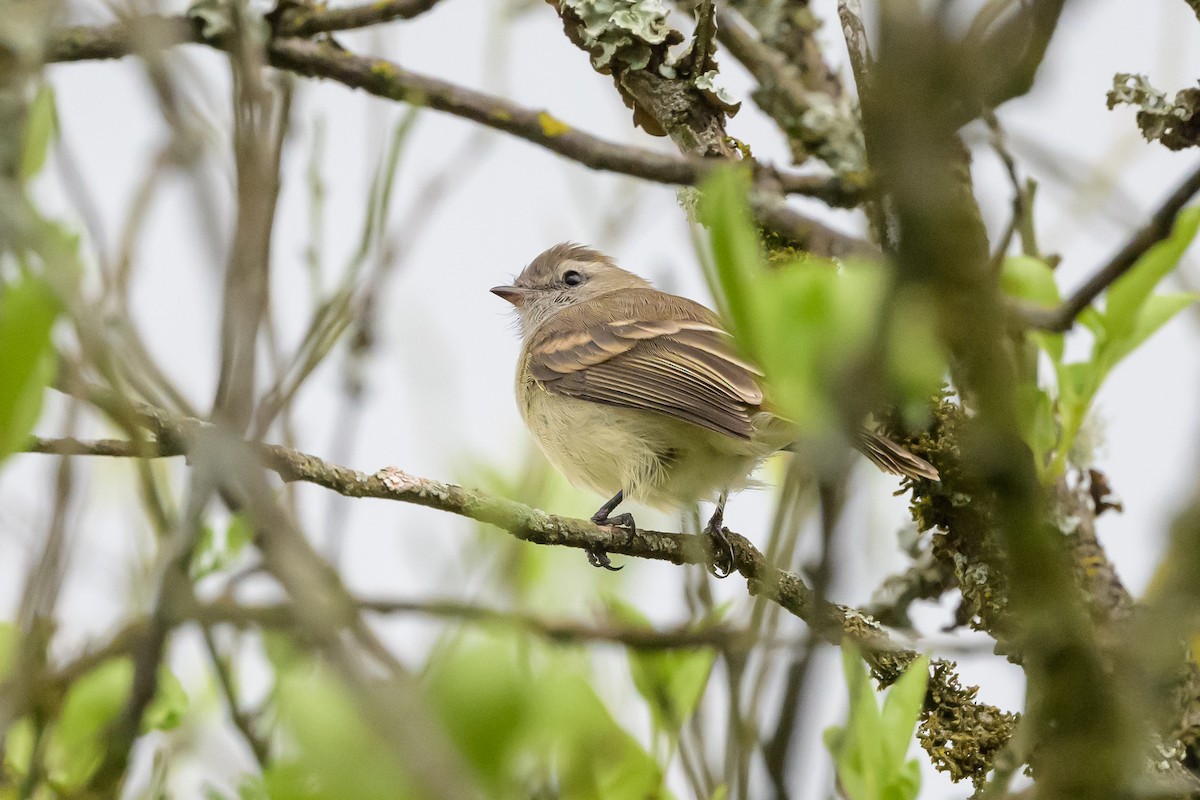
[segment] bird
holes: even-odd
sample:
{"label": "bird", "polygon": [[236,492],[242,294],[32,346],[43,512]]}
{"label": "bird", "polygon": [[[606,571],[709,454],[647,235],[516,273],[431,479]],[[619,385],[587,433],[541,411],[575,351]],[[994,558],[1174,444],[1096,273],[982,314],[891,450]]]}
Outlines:
{"label": "bird", "polygon": [[[552,465],[572,483],[611,498],[591,517],[593,523],[637,532],[632,514],[612,514],[626,499],[662,509],[691,507],[701,500],[717,503],[705,530],[713,539],[715,558],[709,570],[721,578],[733,571],[733,552],[722,525],[728,494],[746,487],[759,463],[777,451],[794,448],[795,434],[790,422],[773,412],[764,394],[762,371],[739,354],[734,339],[717,314],[698,302],[655,289],[647,280],[618,266],[612,258],[594,249],[570,242],[553,245],[533,259],[511,284],[490,289],[516,309],[522,342],[514,388],[522,419]],[[884,472],[937,482],[939,474],[931,464],[880,434],[863,428],[854,444]],[[603,548],[587,551],[591,565],[616,570]]]}

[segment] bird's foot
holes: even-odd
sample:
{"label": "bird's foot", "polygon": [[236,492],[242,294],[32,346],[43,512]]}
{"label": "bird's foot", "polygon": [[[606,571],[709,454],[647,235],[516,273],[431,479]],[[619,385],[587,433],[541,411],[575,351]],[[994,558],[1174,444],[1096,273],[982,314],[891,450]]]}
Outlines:
{"label": "bird's foot", "polygon": [[705,532],[710,537],[713,554],[713,562],[707,567],[710,574],[719,579],[727,577],[735,571],[735,553],[732,543],[727,534],[729,530],[723,527],[723,509],[718,509],[705,527]]}
{"label": "bird's foot", "polygon": [[[594,524],[622,529],[626,532],[627,537],[631,538],[636,535],[637,529],[633,516],[627,512],[613,517],[608,517],[606,509],[602,509],[590,518]],[[593,567],[601,568],[611,571],[620,571],[623,566],[614,566],[604,548],[597,546],[586,549],[588,560]]]}

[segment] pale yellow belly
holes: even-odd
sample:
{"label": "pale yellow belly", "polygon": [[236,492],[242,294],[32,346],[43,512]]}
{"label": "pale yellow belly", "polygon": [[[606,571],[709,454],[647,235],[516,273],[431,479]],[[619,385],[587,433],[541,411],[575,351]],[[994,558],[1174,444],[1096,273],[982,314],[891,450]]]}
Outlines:
{"label": "pale yellow belly", "polygon": [[588,488],[607,498],[623,490],[627,498],[660,508],[681,508],[702,500],[714,500],[723,491],[744,488],[755,465],[775,448],[737,439],[657,413],[606,405],[550,393],[533,380],[517,386],[518,404],[529,429],[552,464],[573,484]]}

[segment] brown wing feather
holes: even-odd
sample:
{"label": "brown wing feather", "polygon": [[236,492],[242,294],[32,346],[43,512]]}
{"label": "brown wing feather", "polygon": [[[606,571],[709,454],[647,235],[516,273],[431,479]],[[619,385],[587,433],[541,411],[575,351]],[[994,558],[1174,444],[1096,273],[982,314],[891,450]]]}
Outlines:
{"label": "brown wing feather", "polygon": [[604,304],[586,303],[560,311],[535,334],[529,345],[531,374],[550,391],[601,403],[661,413],[735,438],[749,439],[753,431],[751,417],[763,400],[756,369],[736,356],[732,340],[711,310],[682,298],[672,298],[650,289],[628,289],[606,295]]}
{"label": "brown wing feather", "polygon": [[940,480],[939,473],[933,465],[887,438],[863,428],[856,443],[858,449],[885,472],[913,478],[923,478],[935,481]]}

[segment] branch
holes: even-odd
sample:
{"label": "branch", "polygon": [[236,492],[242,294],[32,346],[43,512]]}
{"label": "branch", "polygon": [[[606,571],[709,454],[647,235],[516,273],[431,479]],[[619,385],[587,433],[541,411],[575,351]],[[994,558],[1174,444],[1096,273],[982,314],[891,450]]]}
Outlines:
{"label": "branch", "polygon": [[[537,635],[558,644],[614,643],[636,650],[652,651],[702,647],[721,648],[753,640],[751,631],[734,629],[721,625],[704,628],[683,627],[661,630],[608,625],[590,625],[578,622],[554,620],[517,612],[502,611],[481,606],[453,601],[407,601],[363,598],[356,603],[358,611],[377,614],[418,614],[467,622],[511,626]],[[225,601],[218,601],[191,608],[186,617],[205,625],[230,624],[239,628],[256,627],[272,629],[292,627],[297,619],[296,609],[287,604],[248,606]]]}
{"label": "branch", "polygon": [[[183,15],[177,16],[147,14],[133,17],[105,26],[74,26],[66,28],[50,39],[46,52],[46,61],[53,62],[119,58],[132,54],[144,46],[168,47],[188,43],[206,43],[198,21]],[[308,7],[288,7],[274,22],[274,35],[282,37],[308,37],[316,34],[365,27],[400,19],[411,19],[429,10],[441,0],[383,0],[363,5],[344,8]]]}
{"label": "branch", "polygon": [[424,13],[436,5],[441,0],[382,0],[365,5],[343,8],[293,6],[283,13],[276,27],[277,35],[307,37],[316,34],[371,26],[400,19],[411,19]]}
{"label": "branch", "polygon": [[[347,497],[387,499],[441,510],[499,527],[519,539],[537,544],[589,549],[602,548],[610,553],[682,564],[709,564],[713,556],[709,536],[641,530],[633,536],[583,520],[556,516],[528,506],[461,487],[410,475],[393,467],[369,474],[323,461],[317,457],[277,445],[257,445],[264,466],[286,481],[301,481],[321,486]],[[807,623],[815,636],[834,645],[849,637],[863,648],[876,679],[884,686],[894,682],[918,655],[892,639],[877,623],[854,609],[820,600],[798,576],[775,567],[744,536],[729,532],[735,568],[746,579],[750,594],[767,598]],[[974,701],[974,689],[960,686],[950,664],[940,661],[930,688],[938,702],[928,708],[927,724],[974,744],[963,752],[990,753],[998,751],[1011,735],[1016,717],[995,707]],[[151,430],[172,455],[181,448],[186,454],[191,442],[209,426],[199,420],[178,418],[162,410],[140,404],[135,407],[139,422]],[[958,774],[968,774],[991,765],[972,762],[955,766]],[[111,446],[91,448],[87,442],[73,442],[77,451],[104,450],[107,455],[117,451]],[[53,451],[61,440],[41,440],[41,446]],[[954,753],[943,758],[953,763]]]}
{"label": "branch", "polygon": [[1146,225],[1134,233],[1122,248],[1082,286],[1057,308],[1044,310],[1024,309],[1023,315],[1027,325],[1057,332],[1065,331],[1072,327],[1076,317],[1103,291],[1128,271],[1146,251],[1170,235],[1176,218],[1186,204],[1200,189],[1200,169],[1197,169],[1165,200]]}
{"label": "branch", "polygon": [[[407,70],[390,61],[356,55],[332,45],[291,38],[275,39],[268,45],[267,56],[272,66],[309,77],[332,80],[382,98],[432,108],[523,139],[591,169],[618,173],[654,182],[676,185],[695,185],[725,159],[705,159],[667,154],[608,141],[577,129],[544,110],[527,108],[511,101]],[[135,25],[121,23],[99,28],[77,27],[64,30],[53,38],[47,49],[47,61],[62,62],[123,57],[133,53],[140,35],[167,45],[195,42],[221,48],[221,42],[206,41],[187,18],[141,16]],[[783,173],[763,167],[763,174],[783,192],[813,197],[835,207],[855,207],[863,192],[862,182],[829,177]]]}

